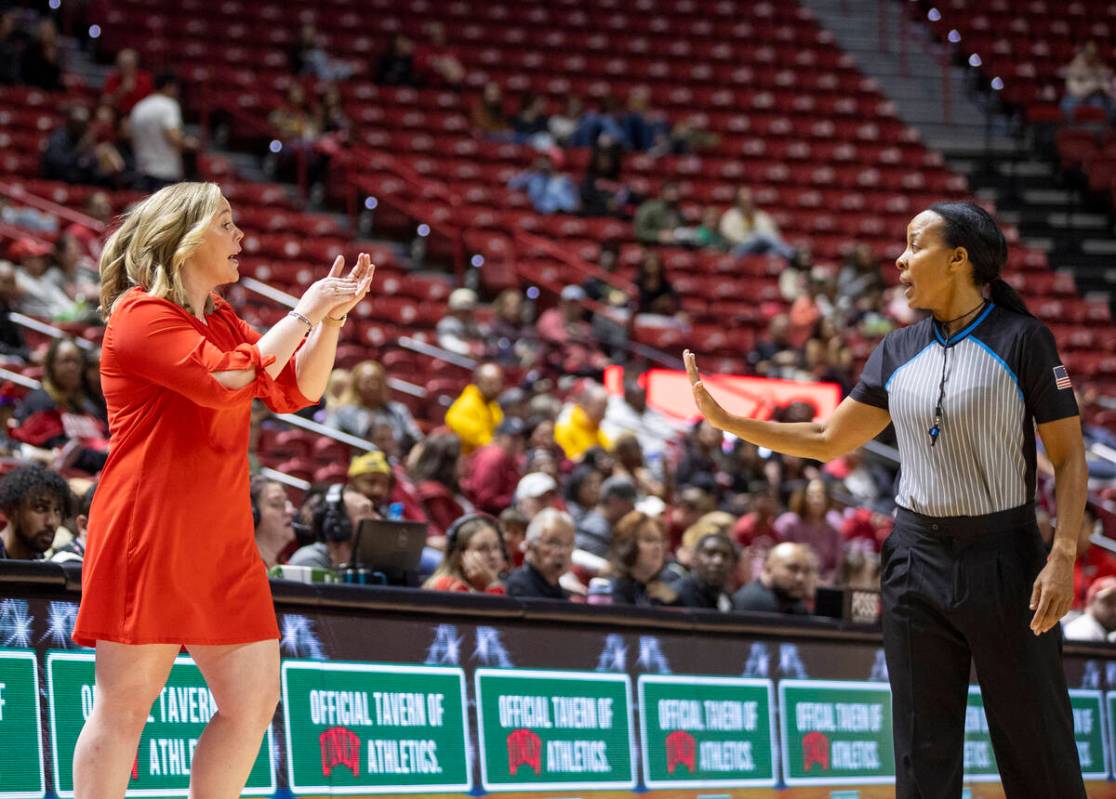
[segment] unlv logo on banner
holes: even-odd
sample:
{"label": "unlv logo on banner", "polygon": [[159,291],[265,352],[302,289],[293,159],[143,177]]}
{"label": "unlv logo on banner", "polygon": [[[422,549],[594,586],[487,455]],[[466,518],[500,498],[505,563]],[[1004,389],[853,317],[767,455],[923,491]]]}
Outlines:
{"label": "unlv logo on banner", "polygon": [[669,774],[674,774],[676,769],[681,765],[685,765],[693,775],[697,770],[696,761],[696,742],[692,735],[684,731],[675,731],[666,736],[665,747],[667,762],[667,770]]}
{"label": "unlv logo on banner", "polygon": [[334,769],[342,765],[347,766],[355,777],[360,775],[360,738],[345,727],[332,727],[320,734],[319,739],[321,750],[321,768],[323,776],[329,777]]}
{"label": "unlv logo on banner", "polygon": [[803,758],[803,770],[808,772],[815,764],[820,766],[823,771],[828,771],[830,767],[830,742],[827,736],[819,732],[812,732],[805,735],[802,740]]}
{"label": "unlv logo on banner", "polygon": [[530,765],[537,776],[541,774],[541,738],[529,729],[518,729],[507,735],[507,745],[509,773],[514,776],[521,765]]}

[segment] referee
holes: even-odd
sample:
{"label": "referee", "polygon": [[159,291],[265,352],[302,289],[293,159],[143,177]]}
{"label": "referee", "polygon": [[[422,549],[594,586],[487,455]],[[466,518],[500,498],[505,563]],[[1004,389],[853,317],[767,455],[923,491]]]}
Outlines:
{"label": "referee", "polygon": [[[894,423],[902,465],[895,528],[882,547],[883,636],[893,698],[893,731],[897,769],[896,799],[958,799],[962,786],[964,725],[970,668],[975,663],[1003,785],[1008,799],[1081,799],[1085,797],[1061,657],[1060,619],[1070,607],[1076,540],[1086,498],[1086,469],[1078,408],[1050,331],[1030,314],[1018,294],[999,276],[1007,255],[1006,241],[990,215],[973,203],[941,203],[917,215],[907,227],[907,247],[896,262],[910,307],[931,312],[926,320],[888,334],[871,355],[858,384],[826,423],[773,423],[732,416],[713,399],[703,385],[692,352],[684,355],[698,409],[715,426],[765,448],[825,462],[859,447]],[[1057,527],[1051,553],[1046,553],[1035,522],[1036,425],[1056,472]]]}

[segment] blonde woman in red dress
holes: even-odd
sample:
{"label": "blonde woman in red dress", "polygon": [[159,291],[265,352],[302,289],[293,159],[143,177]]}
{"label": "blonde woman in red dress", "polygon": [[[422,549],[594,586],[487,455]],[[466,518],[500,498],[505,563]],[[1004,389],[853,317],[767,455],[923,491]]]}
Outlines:
{"label": "blonde woman in red dress", "polygon": [[277,704],[279,693],[279,634],[265,568],[255,547],[249,499],[248,437],[251,402],[259,397],[275,412],[290,412],[316,402],[326,387],[346,313],[369,292],[374,268],[364,253],[346,276],[339,256],[327,276],[309,286],[293,311],[262,336],[249,327],[214,290],[238,279],[237,257],[243,236],[217,184],[180,183],[160,190],[133,208],[107,243],[101,259],[102,309],[107,321],[100,368],[111,430],[110,452],[90,514],[82,600],[73,636],[78,644],[96,648],[95,704],[76,745],[73,769],[76,799],[111,799],[124,796],[142,728],[182,646],[188,650],[204,676],[219,708],[200,738],[192,760],[190,796],[199,799],[239,797]]}

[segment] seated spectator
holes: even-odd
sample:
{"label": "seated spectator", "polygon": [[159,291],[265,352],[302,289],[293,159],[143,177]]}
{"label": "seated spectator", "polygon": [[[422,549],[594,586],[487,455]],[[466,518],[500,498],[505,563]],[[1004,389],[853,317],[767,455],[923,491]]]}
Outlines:
{"label": "seated spectator", "polygon": [[720,223],[720,232],[733,248],[733,252],[739,256],[770,251],[788,260],[793,257],[795,250],[782,239],[774,219],[764,211],[755,206],[751,190],[742,186],[737,192],[734,205],[723,213]]}
{"label": "seated spectator", "polygon": [[532,518],[527,528],[524,544],[525,550],[524,565],[510,574],[505,581],[507,594],[518,597],[556,599],[569,599],[569,593],[560,583],[561,576],[569,569],[575,542],[574,525],[572,519],[565,512],[552,508],[544,508]]}
{"label": "seated spectator", "polygon": [[684,533],[704,515],[715,510],[716,503],[713,497],[707,491],[695,486],[686,486],[676,492],[667,516],[668,529],[669,551],[675,551],[680,545]]}
{"label": "seated spectator", "polygon": [[527,365],[532,362],[538,351],[537,342],[530,341],[534,336],[533,328],[525,320],[524,294],[517,288],[507,288],[500,292],[491,305],[493,316],[488,330],[486,357],[503,363]]}
{"label": "seated spectator", "polygon": [[414,66],[414,43],[410,38],[402,34],[395,34],[391,39],[387,49],[378,62],[375,74],[375,82],[381,85],[396,86],[417,86],[417,81]]}
{"label": "seated spectator", "polygon": [[783,543],[776,546],[769,552],[761,575],[737,591],[733,597],[734,610],[799,615],[809,614],[807,603],[812,603],[817,571],[814,555],[806,545],[793,543]]}
{"label": "seated spectator", "polygon": [[[64,232],[73,236],[78,240],[84,253],[96,264],[99,260],[103,247],[103,233],[79,222],[74,222],[65,227]],[[83,210],[86,215],[106,226],[111,225],[113,218],[113,210],[108,194],[104,191],[99,190],[90,194],[84,205]]]}
{"label": "seated spectator", "polygon": [[675,473],[676,484],[680,486],[697,486],[714,495],[722,494],[731,481],[730,472],[730,462],[723,450],[724,433],[705,420],[700,420],[694,424],[683,440],[683,451]]}
{"label": "seated spectator", "polygon": [[503,412],[498,402],[504,386],[504,372],[497,364],[481,363],[474,372],[473,383],[467,385],[446,412],[445,423],[460,439],[464,454],[468,455],[491,442],[497,428],[503,420]]}
{"label": "seated spectator", "polygon": [[342,394],[334,411],[327,414],[325,424],[343,432],[362,438],[369,438],[375,424],[384,423],[390,426],[397,451],[405,454],[422,438],[422,434],[406,404],[390,400],[390,389],[384,367],[377,361],[367,360],[359,363],[352,369],[349,387]]}
{"label": "seated spectator", "polygon": [[112,142],[97,142],[94,130],[90,124],[90,110],[83,106],[72,106],[67,113],[65,124],[51,133],[42,156],[42,174],[44,178],[72,183],[93,184],[105,184],[123,171],[124,161]]}
{"label": "seated spectator", "polygon": [[624,218],[631,218],[633,195],[621,181],[622,149],[619,142],[603,135],[593,146],[585,175],[582,180],[579,191],[583,215],[594,217],[609,216]]}
{"label": "seated spectator", "polygon": [[650,104],[651,94],[647,86],[635,86],[628,94],[626,110],[621,120],[621,124],[625,132],[625,139],[632,150],[639,152],[651,151],[664,139],[669,139],[671,128],[664,115],[651,109]]}
{"label": "seated spectator", "polygon": [[473,127],[479,132],[485,135],[502,137],[510,132],[510,122],[504,110],[502,91],[498,83],[490,82],[484,85],[482,95],[473,103],[471,114]]}
{"label": "seated spectator", "polygon": [[576,525],[576,542],[577,548],[603,558],[608,556],[612,541],[614,526],[626,515],[634,510],[637,497],[636,487],[628,478],[618,476],[606,479],[601,486],[599,504],[585,513]]}
{"label": "seated spectator", "polygon": [[663,499],[667,493],[665,482],[651,471],[645,462],[642,448],[637,437],[631,433],[621,433],[614,441],[612,453],[615,460],[614,475],[626,477],[634,484],[640,497],[655,496]]}
{"label": "seated spectator", "polygon": [[[615,275],[620,262],[621,244],[618,239],[607,239],[601,243],[597,257],[596,266],[603,272],[609,275]],[[611,294],[618,291],[611,283],[598,277],[589,277],[580,286],[588,298],[600,302],[607,302]]]}
{"label": "seated spectator", "polygon": [[21,61],[21,75],[23,83],[50,91],[60,91],[64,88],[62,54],[58,31],[52,19],[43,17],[36,27],[34,35],[24,48]]}
{"label": "seated spectator", "polygon": [[750,582],[759,578],[764,570],[769,552],[781,541],[773,523],[779,514],[779,506],[774,491],[765,483],[755,485],[757,489],[748,496],[749,510],[736,521],[731,530],[731,536],[740,548],[741,554],[738,570],[738,575],[742,583]]}
{"label": "seated spectator", "polygon": [[600,501],[601,488],[604,479],[599,471],[591,465],[583,462],[576,466],[565,481],[564,488],[564,499],[566,509],[576,524],[580,524],[581,520],[588,514],[594,510]]}
{"label": "seated spectator", "polygon": [[657,253],[652,250],[645,250],[639,264],[635,279],[638,292],[638,312],[642,314],[651,314],[665,316],[674,316],[679,309],[677,296]]}
{"label": "seated spectator", "polygon": [[532,168],[516,175],[507,183],[510,189],[526,193],[536,211],[541,214],[549,214],[561,212],[572,213],[579,209],[579,199],[576,187],[569,175],[554,171],[553,159],[548,155],[540,155],[533,164]]}
{"label": "seated spectator", "polygon": [[677,231],[685,227],[679,203],[681,195],[677,184],[669,180],[663,183],[658,197],[646,200],[636,210],[634,221],[634,235],[639,242],[645,245],[672,244],[677,241]]}
{"label": "seated spectator", "polygon": [[1073,609],[1083,609],[1088,587],[1102,578],[1112,576],[1116,577],[1116,555],[1105,548],[1093,544],[1091,538],[1096,528],[1096,519],[1090,508],[1086,507],[1078,533],[1074,573],[1074,596]]}
{"label": "seated spectator", "polygon": [[[331,487],[319,495],[320,499],[314,501],[311,516],[311,529],[314,542],[301,547],[289,558],[288,565],[305,566],[337,571],[351,563],[357,530],[362,520],[375,518],[375,513],[370,500],[352,488]],[[310,501],[309,496],[303,506],[305,510]]]}
{"label": "seated spectator", "polygon": [[16,11],[8,9],[0,11],[0,85],[14,85],[22,82],[22,53],[25,42],[16,29]]}
{"label": "seated spectator", "polygon": [[569,140],[569,147],[593,147],[604,136],[619,144],[621,148],[631,148],[631,143],[627,140],[626,132],[622,123],[622,114],[615,97],[609,94],[600,99],[598,109],[587,111],[581,115],[579,124]]}
{"label": "seated spectator", "polygon": [[445,28],[441,22],[431,21],[425,27],[427,41],[415,48],[413,60],[415,69],[424,84],[441,85],[456,89],[461,87],[466,77],[466,71],[456,50],[447,44]]}
{"label": "seated spectator", "polygon": [[64,479],[55,472],[42,466],[22,466],[0,478],[0,509],[7,523],[0,531],[0,559],[27,560],[40,560],[52,546],[58,529],[73,513],[74,502],[72,492]]}
{"label": "seated spectator", "polygon": [[96,309],[99,304],[100,274],[96,264],[84,252],[80,241],[72,234],[64,232],[55,241],[52,256],[53,267],[57,268],[62,281],[62,287],[67,296],[73,298],[76,302],[68,321],[97,321]]}
{"label": "seated spectator", "polygon": [[311,145],[321,133],[320,124],[320,112],[315,103],[307,95],[305,88],[297,81],[292,81],[288,89],[285,102],[270,113],[268,120],[278,137],[287,145],[296,149],[301,143]]}
{"label": "seated spectator", "polygon": [[527,144],[541,150],[554,147],[554,141],[548,131],[548,117],[546,113],[546,102],[544,97],[530,92],[526,92],[521,96],[519,110],[512,119],[512,127],[517,143]]}
{"label": "seated spectator", "polygon": [[103,89],[102,100],[122,115],[128,115],[136,104],[152,92],[154,87],[152,75],[139,67],[139,56],[134,49],[126,48],[119,51],[116,58],[116,68],[108,75]]}
{"label": "seated spectator", "polygon": [[91,483],[78,500],[74,518],[74,525],[76,529],[76,534],[70,542],[62,546],[57,547],[49,559],[55,562],[75,562],[79,563],[83,561],[88,539],[88,520],[92,502],[96,488],[96,483]]}
{"label": "seated spectator", "polygon": [[466,495],[480,511],[494,516],[511,506],[520,477],[521,461],[523,456],[526,433],[525,424],[518,418],[510,417],[504,419],[497,427],[490,443],[477,450],[469,460],[467,473],[462,483]]}
{"label": "seated spectator", "polygon": [[301,27],[298,41],[290,50],[288,55],[292,73],[297,76],[308,76],[327,81],[342,80],[351,76],[354,70],[350,64],[330,57],[325,47],[323,38],[313,24],[307,23]]}
{"label": "seated spectator", "polygon": [[834,584],[840,588],[880,591],[880,576],[881,560],[876,548],[876,541],[863,537],[856,537],[851,539],[847,538],[843,550],[842,562]]}
{"label": "seated spectator", "polygon": [[570,141],[580,123],[584,108],[581,97],[571,94],[566,97],[566,105],[562,111],[551,115],[548,119],[547,129],[557,145],[563,147],[569,146]]}
{"label": "seated spectator", "polygon": [[1072,121],[1077,108],[1084,106],[1100,108],[1108,117],[1112,117],[1116,101],[1113,92],[1113,69],[1101,58],[1096,41],[1089,41],[1080,49],[1072,60],[1064,69],[1066,85],[1065,94],[1061,102],[1061,109],[1067,120]]}
{"label": "seated spectator", "polygon": [[648,406],[646,391],[636,378],[626,378],[624,382],[623,395],[610,395],[605,416],[601,423],[601,428],[610,440],[617,441],[622,434],[629,433],[636,436],[648,469],[652,475],[660,479],[665,477],[665,458],[668,443],[679,435],[681,429],[678,422]]}
{"label": "seated spectator", "polygon": [[1080,616],[1064,624],[1064,635],[1067,640],[1086,641],[1107,641],[1116,631],[1116,577],[1106,576],[1095,581],[1089,586],[1085,600],[1085,610]]}
{"label": "seated spectator", "polygon": [[557,481],[552,475],[537,471],[529,471],[518,482],[514,495],[514,508],[528,520],[532,519],[544,508],[560,506]]}
{"label": "seated spectator", "polygon": [[578,285],[567,285],[561,291],[557,305],[545,311],[539,316],[536,327],[539,338],[551,347],[550,361],[555,368],[567,374],[586,374],[598,371],[608,366],[608,358],[597,348],[590,324],[584,320],[585,310],[583,303],[586,298],[584,290]]}
{"label": "seated spectator", "polygon": [[60,338],[52,342],[45,355],[42,387],[31,391],[15,409],[16,428],[11,432],[13,438],[39,450],[47,450],[46,456],[51,457],[59,468],[71,467],[90,474],[99,472],[107,459],[109,435],[107,417],[102,406],[96,401],[86,378],[87,355],[72,339]]}
{"label": "seated spectator", "polygon": [[824,584],[831,584],[840,564],[842,552],[842,538],[833,520],[829,518],[833,505],[828,484],[822,479],[812,479],[805,486],[794,491],[789,502],[789,510],[775,520],[775,528],[781,541],[807,544],[818,557],[820,576]]}
{"label": "seated spectator", "polygon": [[870,292],[883,290],[884,286],[883,276],[879,261],[868,244],[862,242],[855,245],[838,273],[836,284],[838,307],[845,312],[849,312],[861,297]]}
{"label": "seated spectator", "polygon": [[522,565],[524,556],[523,547],[527,527],[529,523],[529,518],[513,506],[501,513],[498,519],[505,545],[506,554],[508,558],[508,569],[514,569]]}
{"label": "seated spectator", "polygon": [[504,595],[506,591],[500,577],[508,568],[503,535],[495,519],[480,515],[474,515],[457,522],[452,535],[448,537],[444,559],[422,587],[431,590],[461,592],[482,592],[492,594]]}
{"label": "seated spectator", "polygon": [[426,518],[424,514],[414,486],[409,483],[404,472],[400,468],[400,474],[396,474],[383,451],[373,450],[352,458],[347,473],[349,487],[366,497],[371,501],[374,512],[380,517],[391,518],[391,506],[398,503],[403,507],[402,519],[425,522]]}
{"label": "seated spectator", "polygon": [[576,401],[565,406],[555,424],[554,439],[571,461],[578,461],[592,447],[610,448],[611,441],[600,428],[607,409],[609,396],[607,390],[599,384],[588,381],[577,396]]}
{"label": "seated spectator", "polygon": [[748,361],[757,375],[767,377],[780,377],[797,369],[803,360],[803,353],[790,342],[791,325],[789,316],[783,312],[772,317],[768,325],[766,336],[757,340],[753,349],[747,356]]}
{"label": "seated spectator", "polygon": [[612,579],[612,597],[615,604],[647,606],[672,605],[677,599],[677,593],[659,579],[666,560],[666,531],[662,520],[638,511],[632,511],[620,519],[615,526],[609,556],[615,575]]}
{"label": "seated spectator", "polygon": [[707,206],[702,212],[700,224],[694,229],[691,241],[692,245],[700,248],[721,251],[729,249],[729,242],[722,234],[720,230],[721,212],[714,206]]}
{"label": "seated spectator", "polygon": [[726,593],[730,578],[735,570],[737,557],[735,546],[725,533],[711,532],[701,537],[694,547],[692,567],[689,575],[671,585],[678,597],[676,604],[683,607],[718,610],[724,612],[732,610],[733,606],[732,598]]}
{"label": "seated spectator", "polygon": [[269,568],[285,561],[283,555],[296,540],[293,524],[295,515],[295,509],[287,494],[285,487],[277,481],[256,475],[250,483],[250,498],[252,504],[256,545],[265,566]]}
{"label": "seated spectator", "polygon": [[451,433],[437,433],[429,436],[419,445],[417,457],[411,470],[417,493],[428,522],[428,545],[438,549],[444,548],[444,533],[456,519],[465,514],[474,512],[474,507],[463,494],[459,482],[462,471],[461,461],[462,453],[460,438]]}
{"label": "seated spectator", "polygon": [[484,332],[476,321],[476,310],[479,302],[476,292],[467,288],[459,288],[450,293],[447,304],[447,314],[436,324],[437,344],[442,348],[461,355],[479,357],[486,349]]}
{"label": "seated spectator", "polygon": [[179,97],[179,81],[173,72],[162,72],[155,79],[153,92],[138,103],[132,110],[129,120],[129,130],[138,173],[144,190],[153,191],[184,179],[185,173],[183,153],[197,149],[198,141],[184,133]]}
{"label": "seated spectator", "polygon": [[16,268],[8,261],[0,260],[0,357],[24,361],[30,360],[30,352],[23,337],[22,328],[10,319],[10,315],[19,309],[23,293],[18,283]]}

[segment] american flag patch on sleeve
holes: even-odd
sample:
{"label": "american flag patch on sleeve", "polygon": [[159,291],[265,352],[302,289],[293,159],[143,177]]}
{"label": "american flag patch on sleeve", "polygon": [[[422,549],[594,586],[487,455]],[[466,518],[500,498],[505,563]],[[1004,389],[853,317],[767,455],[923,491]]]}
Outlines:
{"label": "american flag patch on sleeve", "polygon": [[1063,365],[1059,365],[1053,368],[1053,371],[1057,389],[1071,389],[1071,382],[1066,367]]}

